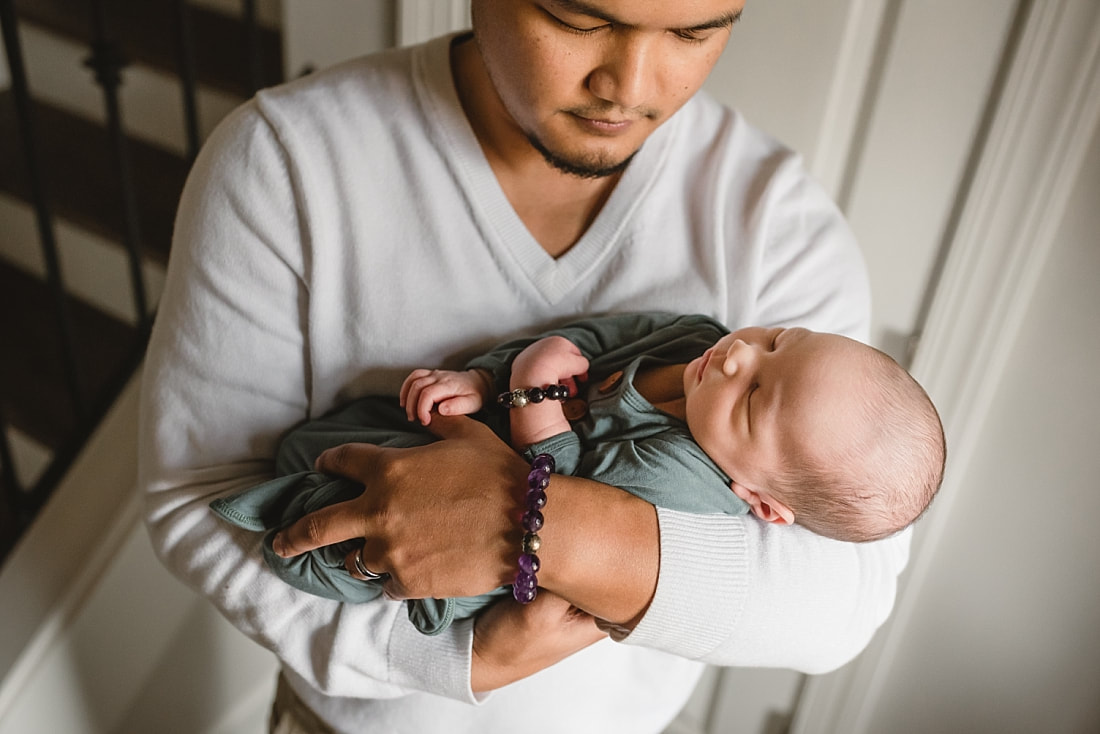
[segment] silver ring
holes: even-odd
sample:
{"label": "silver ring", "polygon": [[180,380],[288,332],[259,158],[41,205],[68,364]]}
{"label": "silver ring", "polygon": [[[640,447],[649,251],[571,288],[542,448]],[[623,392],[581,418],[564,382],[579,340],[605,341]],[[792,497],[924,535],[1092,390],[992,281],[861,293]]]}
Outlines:
{"label": "silver ring", "polygon": [[376,573],[368,569],[364,563],[361,554],[362,549],[358,549],[354,558],[354,564],[357,571],[369,581],[375,581],[381,579],[385,574]]}

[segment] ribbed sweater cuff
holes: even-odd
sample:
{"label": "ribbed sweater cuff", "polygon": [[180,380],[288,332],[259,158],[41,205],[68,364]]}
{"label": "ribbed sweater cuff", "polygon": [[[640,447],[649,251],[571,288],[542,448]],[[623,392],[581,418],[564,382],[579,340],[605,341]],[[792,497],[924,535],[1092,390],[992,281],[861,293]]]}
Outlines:
{"label": "ribbed sweater cuff", "polygon": [[480,703],[486,696],[474,694],[470,687],[470,678],[473,632],[473,618],[457,621],[440,634],[433,636],[422,635],[408,620],[400,619],[394,625],[390,640],[390,664],[391,682],[403,687],[425,691],[467,703]]}
{"label": "ribbed sweater cuff", "polygon": [[698,515],[658,508],[661,559],[657,588],[651,604],[640,622],[622,642],[663,650],[692,659],[702,658],[720,644],[739,621],[751,571],[746,561],[746,537],[744,531],[744,518],[734,518],[724,515]]}

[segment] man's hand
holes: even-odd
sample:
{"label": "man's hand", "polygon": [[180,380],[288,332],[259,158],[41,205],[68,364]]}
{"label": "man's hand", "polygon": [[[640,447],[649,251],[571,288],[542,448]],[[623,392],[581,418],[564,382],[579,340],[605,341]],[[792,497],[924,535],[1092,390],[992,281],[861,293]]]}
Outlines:
{"label": "man's hand", "polygon": [[400,405],[405,408],[409,421],[418,420],[425,426],[430,425],[433,406],[440,415],[467,415],[477,412],[491,397],[491,379],[484,370],[457,371],[416,369],[406,378],[400,390]]}
{"label": "man's hand", "polygon": [[527,605],[521,605],[509,598],[498,601],[482,613],[475,622],[472,658],[471,687],[476,692],[492,690],[533,674],[604,638],[606,634],[596,627],[595,618],[571,605],[567,600],[541,588],[536,599]]}
{"label": "man's hand", "polygon": [[[346,540],[363,538],[362,561],[373,572],[390,574],[384,585],[385,594],[394,599],[434,597],[474,596],[510,583],[520,540],[519,512],[529,466],[485,426],[468,418],[436,415],[430,427],[445,440],[421,447],[405,449],[383,448],[366,444],[349,444],[325,451],[315,463],[318,471],[342,476],[364,484],[366,490],[356,499],[324,508],[304,517],[278,534],[272,547],[280,556],[289,557]],[[353,552],[345,562],[350,574],[363,578],[355,568]]]}

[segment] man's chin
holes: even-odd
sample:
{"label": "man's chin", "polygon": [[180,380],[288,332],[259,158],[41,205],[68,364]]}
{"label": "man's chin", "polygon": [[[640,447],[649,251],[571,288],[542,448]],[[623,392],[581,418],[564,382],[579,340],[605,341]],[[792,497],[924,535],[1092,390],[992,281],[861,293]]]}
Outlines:
{"label": "man's chin", "polygon": [[586,179],[595,179],[604,178],[615,175],[625,170],[636,153],[635,151],[619,161],[611,160],[604,156],[568,156],[554,152],[542,143],[537,137],[529,135],[528,139],[532,146],[542,155],[546,162],[556,169],[567,174]]}

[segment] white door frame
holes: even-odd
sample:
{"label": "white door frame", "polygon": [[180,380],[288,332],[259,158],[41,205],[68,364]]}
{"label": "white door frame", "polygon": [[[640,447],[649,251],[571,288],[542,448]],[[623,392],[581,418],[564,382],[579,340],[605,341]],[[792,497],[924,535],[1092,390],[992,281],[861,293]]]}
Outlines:
{"label": "white door frame", "polygon": [[834,674],[809,678],[793,723],[791,734],[864,733],[880,698],[879,686],[906,631],[929,570],[931,557],[957,495],[965,489],[952,480],[965,472],[1043,266],[1052,247],[1067,202],[1100,119],[1100,7],[1092,0],[1042,0],[1033,3],[976,173],[912,369],[940,407],[950,447],[947,477],[933,510],[918,529],[910,562],[894,615],[860,658]]}

